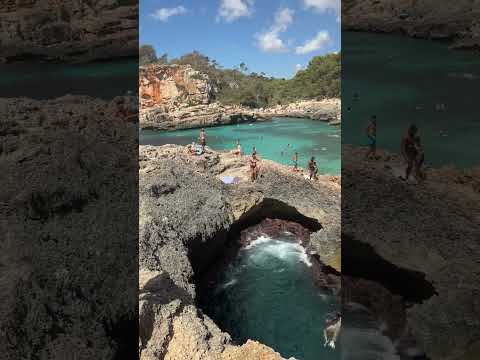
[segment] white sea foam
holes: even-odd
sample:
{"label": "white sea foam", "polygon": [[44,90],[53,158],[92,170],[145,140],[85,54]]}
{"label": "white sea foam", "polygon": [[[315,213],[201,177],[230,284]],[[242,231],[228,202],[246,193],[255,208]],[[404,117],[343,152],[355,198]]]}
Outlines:
{"label": "white sea foam", "polygon": [[310,267],[312,265],[310,261],[307,253],[304,247],[297,243],[278,240],[273,239],[267,236],[260,236],[259,238],[253,241],[247,246],[246,245],[245,250],[250,250],[258,246],[257,252],[251,256],[256,260],[261,261],[267,256],[272,256],[279,259],[290,262],[291,261],[300,261]]}

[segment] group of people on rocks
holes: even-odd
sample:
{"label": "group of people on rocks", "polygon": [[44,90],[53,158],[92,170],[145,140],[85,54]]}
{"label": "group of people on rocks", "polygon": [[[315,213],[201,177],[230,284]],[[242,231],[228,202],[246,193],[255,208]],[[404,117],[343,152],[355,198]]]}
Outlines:
{"label": "group of people on rocks", "polygon": [[[250,177],[251,181],[254,182],[257,180],[259,173],[259,166],[260,158],[258,154],[255,146],[253,146],[251,155],[249,159]],[[312,156],[309,161],[307,167],[308,172],[310,180],[318,180],[318,167],[314,156]],[[198,141],[201,148],[201,153],[205,153],[206,139],[206,132],[204,128],[202,128],[199,133]],[[299,152],[295,151],[292,156],[293,166],[293,171],[300,171],[298,164],[298,153]],[[239,156],[243,155],[242,154],[242,147],[239,139],[237,139],[233,153]],[[192,155],[197,155],[200,153],[195,150],[194,142],[189,148]]]}
{"label": "group of people on rocks", "polygon": [[[405,176],[401,176],[400,179],[407,181],[412,173],[412,170],[416,179],[420,183],[426,179],[426,175],[423,168],[425,158],[424,151],[420,137],[418,134],[418,129],[416,125],[411,124],[402,138],[401,143],[401,153],[406,163]],[[366,132],[369,149],[365,155],[365,159],[369,159],[371,158],[378,159],[376,152],[376,148],[377,136],[376,131],[377,129],[376,116],[372,115],[366,127]]]}

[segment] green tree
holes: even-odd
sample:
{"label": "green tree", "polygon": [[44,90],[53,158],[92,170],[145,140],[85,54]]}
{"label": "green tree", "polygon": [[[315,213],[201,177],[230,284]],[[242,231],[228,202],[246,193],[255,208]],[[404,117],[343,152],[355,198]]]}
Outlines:
{"label": "green tree", "polygon": [[141,66],[149,64],[157,61],[156,51],[155,50],[152,45],[144,44],[146,45],[142,45],[139,49],[139,62]]}

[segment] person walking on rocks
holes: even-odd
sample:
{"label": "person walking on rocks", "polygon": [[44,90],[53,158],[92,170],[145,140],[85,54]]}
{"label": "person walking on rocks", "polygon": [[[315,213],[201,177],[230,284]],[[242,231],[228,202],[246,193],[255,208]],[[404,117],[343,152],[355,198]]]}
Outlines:
{"label": "person walking on rocks", "polygon": [[416,160],[418,155],[418,151],[416,146],[415,139],[418,129],[415,125],[411,124],[408,129],[406,133],[403,137],[401,143],[401,152],[406,162],[407,166],[405,172],[405,177],[401,177],[401,179],[407,181],[410,175],[413,168],[417,169],[416,164]]}
{"label": "person walking on rocks", "polygon": [[368,141],[369,149],[365,155],[365,159],[371,158],[372,154],[375,159],[376,155],[376,117],[374,114],[369,121],[366,130],[367,137]]}
{"label": "person walking on rocks", "polygon": [[200,131],[199,138],[199,142],[202,147],[202,151],[205,152],[206,140],[206,133],[204,128],[203,127]]}
{"label": "person walking on rocks", "polygon": [[312,180],[312,178],[316,180],[318,180],[317,174],[318,172],[318,168],[315,159],[316,158],[312,156],[308,164],[309,175],[309,179]]}

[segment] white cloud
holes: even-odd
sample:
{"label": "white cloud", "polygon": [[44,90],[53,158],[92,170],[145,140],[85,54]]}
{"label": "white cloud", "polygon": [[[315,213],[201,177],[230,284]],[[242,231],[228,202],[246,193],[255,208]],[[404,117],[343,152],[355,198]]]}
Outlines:
{"label": "white cloud", "polygon": [[304,67],[300,64],[296,64],[295,67],[295,73],[303,69]]}
{"label": "white cloud", "polygon": [[329,33],[326,31],[319,31],[315,37],[311,39],[306,41],[302,46],[298,46],[295,51],[297,54],[301,54],[301,55],[309,53],[320,49],[331,43],[331,39]]}
{"label": "white cloud", "polygon": [[311,8],[319,12],[333,12],[337,17],[337,21],[341,20],[340,19],[341,7],[341,0],[303,0],[306,8]]}
{"label": "white cloud", "polygon": [[256,35],[257,45],[262,51],[271,53],[288,51],[287,46],[283,40],[279,37],[281,33],[286,31],[288,27],[293,21],[293,10],[286,8],[282,8],[284,9],[279,9],[275,15],[274,23],[273,24],[268,31]]}
{"label": "white cloud", "polygon": [[242,17],[250,17],[253,13],[253,8],[254,0],[221,0],[220,6],[218,10],[217,21],[222,20],[222,19],[227,22],[232,22]]}
{"label": "white cloud", "polygon": [[182,6],[176,6],[178,7],[170,8],[162,8],[158,9],[152,14],[151,15],[152,17],[163,22],[167,22],[168,20],[171,16],[180,15],[184,14],[188,12],[186,8]]}

